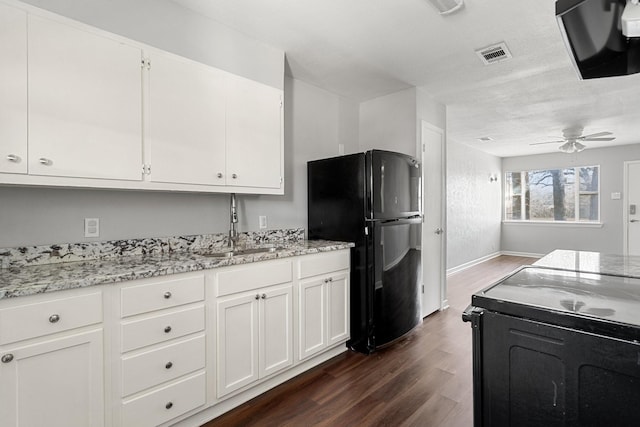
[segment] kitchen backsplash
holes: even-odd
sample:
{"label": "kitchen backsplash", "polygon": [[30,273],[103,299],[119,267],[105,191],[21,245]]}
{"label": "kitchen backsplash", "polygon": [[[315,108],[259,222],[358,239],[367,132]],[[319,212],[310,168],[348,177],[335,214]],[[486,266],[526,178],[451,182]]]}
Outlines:
{"label": "kitchen backsplash", "polygon": [[[119,240],[100,242],[67,243],[37,246],[31,246],[8,248],[0,248],[0,268],[5,268],[68,262],[111,258],[123,256],[170,253],[186,251],[207,251],[224,249],[228,243],[228,233],[215,234]],[[282,244],[299,242],[304,240],[304,228],[296,228],[292,229],[269,230],[254,232],[239,232],[238,246],[244,246],[248,247],[272,244]]]}

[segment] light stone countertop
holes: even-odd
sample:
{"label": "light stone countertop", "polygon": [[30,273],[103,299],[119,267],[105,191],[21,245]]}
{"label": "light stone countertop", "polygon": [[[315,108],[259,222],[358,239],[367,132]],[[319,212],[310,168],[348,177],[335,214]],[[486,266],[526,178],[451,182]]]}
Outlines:
{"label": "light stone countertop", "polygon": [[555,268],[591,273],[600,273],[640,278],[640,256],[629,256],[606,254],[595,252],[567,250],[558,249],[550,253],[534,263],[535,266]]}
{"label": "light stone countertop", "polygon": [[226,266],[246,264],[254,262],[352,248],[353,243],[318,240],[303,240],[278,244],[277,251],[234,256],[229,258],[221,258],[206,256],[207,251],[183,251],[168,253],[157,253],[121,256],[104,259],[90,259],[82,261],[8,267],[0,270],[0,299],[11,298],[68,289],[72,289],[145,278],[212,269]]}

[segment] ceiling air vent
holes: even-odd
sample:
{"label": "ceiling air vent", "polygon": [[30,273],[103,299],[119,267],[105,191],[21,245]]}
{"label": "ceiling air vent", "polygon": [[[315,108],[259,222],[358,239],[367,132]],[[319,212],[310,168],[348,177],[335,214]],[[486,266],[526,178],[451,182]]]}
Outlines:
{"label": "ceiling air vent", "polygon": [[481,59],[485,65],[489,65],[494,63],[503,61],[511,58],[512,56],[506,45],[507,44],[503,42],[498,44],[489,46],[475,51]]}

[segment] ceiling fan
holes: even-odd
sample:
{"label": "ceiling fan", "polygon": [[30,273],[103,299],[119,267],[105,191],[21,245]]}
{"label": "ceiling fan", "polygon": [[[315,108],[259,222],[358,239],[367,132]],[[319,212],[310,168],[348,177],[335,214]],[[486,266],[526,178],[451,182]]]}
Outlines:
{"label": "ceiling fan", "polygon": [[609,137],[613,133],[605,131],[582,136],[583,128],[579,127],[575,128],[568,128],[563,130],[563,137],[561,140],[557,140],[530,144],[531,145],[538,145],[554,143],[563,143],[559,146],[559,150],[566,153],[576,153],[585,149],[587,147],[581,142],[592,141],[611,141],[615,139],[615,137]]}

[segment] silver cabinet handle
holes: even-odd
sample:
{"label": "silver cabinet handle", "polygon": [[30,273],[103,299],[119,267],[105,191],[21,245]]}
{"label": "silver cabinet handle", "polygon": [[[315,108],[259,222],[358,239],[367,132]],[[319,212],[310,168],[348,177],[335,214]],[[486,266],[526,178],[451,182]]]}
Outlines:
{"label": "silver cabinet handle", "polygon": [[167,333],[171,332],[172,329],[171,326],[167,326],[164,328],[164,332]]}
{"label": "silver cabinet handle", "polygon": [[58,314],[54,314],[49,317],[49,322],[52,323],[56,323],[60,320],[60,316]]}
{"label": "silver cabinet handle", "polygon": [[52,164],[53,163],[50,159],[44,158],[39,158],[39,162],[40,164],[48,166]]}
{"label": "silver cabinet handle", "polygon": [[171,369],[173,365],[171,361],[170,360],[167,364],[166,362],[165,368],[167,369]]}
{"label": "silver cabinet handle", "polygon": [[168,402],[167,404],[166,402],[165,408],[167,409],[171,409],[173,405],[173,403],[172,402]]}
{"label": "silver cabinet handle", "polygon": [[14,358],[13,354],[4,354],[1,359],[2,363],[10,363]]}
{"label": "silver cabinet handle", "polygon": [[435,234],[439,235],[443,233],[444,231],[444,229],[440,228],[438,228],[435,230]]}
{"label": "silver cabinet handle", "polygon": [[630,222],[633,223],[640,221],[640,220],[635,219],[631,219]]}
{"label": "silver cabinet handle", "polygon": [[222,178],[223,176],[223,174],[221,173],[217,173],[217,178]]}
{"label": "silver cabinet handle", "polygon": [[258,294],[256,294],[255,297],[256,300],[259,300],[260,299],[260,295]]}
{"label": "silver cabinet handle", "polygon": [[267,295],[263,293],[261,296],[262,299],[266,299],[267,297]]}
{"label": "silver cabinet handle", "polygon": [[17,163],[22,159],[18,156],[13,154],[8,154],[6,158],[7,160],[16,163]]}
{"label": "silver cabinet handle", "polygon": [[232,174],[232,178],[235,179],[237,178],[237,174],[233,173],[235,174]]}
{"label": "silver cabinet handle", "polygon": [[172,297],[172,293],[168,291],[163,294],[165,295],[163,295],[165,299],[170,299]]}
{"label": "silver cabinet handle", "polygon": [[333,278],[331,277],[327,280],[329,280],[329,282],[333,282]]}

